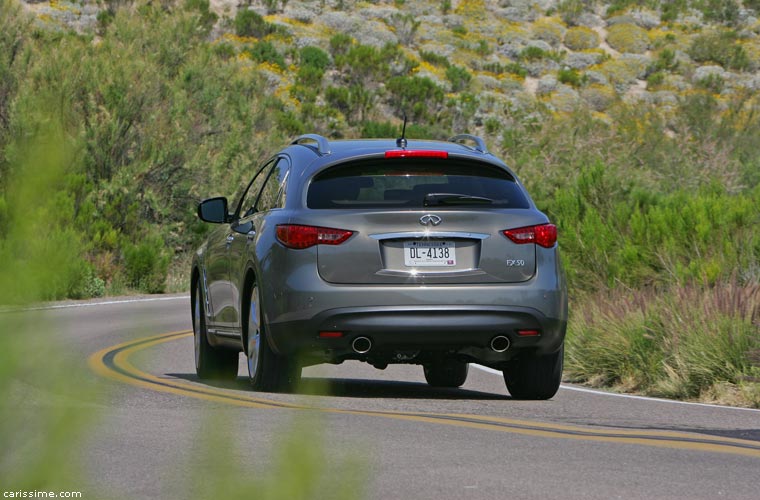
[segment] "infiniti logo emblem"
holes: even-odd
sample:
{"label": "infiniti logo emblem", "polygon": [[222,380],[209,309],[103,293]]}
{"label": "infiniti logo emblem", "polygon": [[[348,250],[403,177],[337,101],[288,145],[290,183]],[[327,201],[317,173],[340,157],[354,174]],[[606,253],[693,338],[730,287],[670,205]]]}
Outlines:
{"label": "infiniti logo emblem", "polygon": [[420,217],[419,221],[421,225],[428,225],[437,226],[442,222],[442,218],[440,216],[433,214],[427,214]]}

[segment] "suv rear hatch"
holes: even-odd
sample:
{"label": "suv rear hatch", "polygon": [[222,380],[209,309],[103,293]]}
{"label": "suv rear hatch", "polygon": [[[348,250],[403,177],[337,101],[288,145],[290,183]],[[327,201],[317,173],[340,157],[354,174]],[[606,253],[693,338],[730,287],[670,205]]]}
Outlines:
{"label": "suv rear hatch", "polygon": [[509,171],[491,164],[470,159],[469,158],[386,158],[356,161],[331,167],[315,175],[308,188],[307,205],[316,225],[353,231],[351,237],[338,245],[318,245],[318,273],[325,281],[338,284],[429,284],[510,283],[528,281],[535,273],[535,245],[520,238],[509,239],[502,231],[545,224],[546,216],[532,208],[525,194]]}

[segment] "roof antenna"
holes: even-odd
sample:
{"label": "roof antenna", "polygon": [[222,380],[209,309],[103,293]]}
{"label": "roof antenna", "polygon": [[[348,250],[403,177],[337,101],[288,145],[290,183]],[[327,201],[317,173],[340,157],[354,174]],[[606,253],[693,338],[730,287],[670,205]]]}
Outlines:
{"label": "roof antenna", "polygon": [[406,148],[407,144],[407,141],[405,137],[405,133],[407,122],[407,116],[405,112],[404,115],[404,119],[401,137],[396,140],[396,144],[397,146],[402,148]]}

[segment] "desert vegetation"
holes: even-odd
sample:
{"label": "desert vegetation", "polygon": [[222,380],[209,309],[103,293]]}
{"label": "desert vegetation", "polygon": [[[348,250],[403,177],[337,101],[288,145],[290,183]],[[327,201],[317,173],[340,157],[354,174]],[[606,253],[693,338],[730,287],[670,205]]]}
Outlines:
{"label": "desert vegetation", "polygon": [[[61,250],[45,287],[6,294],[6,300],[81,298],[136,290],[149,293],[186,290],[188,257],[209,228],[195,219],[195,203],[206,196],[235,194],[256,163],[298,133],[315,132],[332,138],[396,136],[404,113],[410,117],[409,137],[442,139],[459,132],[477,133],[518,172],[539,205],[558,225],[572,296],[567,375],[572,380],[674,397],[715,399],[760,406],[760,320],[757,312],[760,263],[760,170],[758,98],[760,58],[760,3],[751,1],[484,1],[307,1],[231,3],[218,1],[54,1],[31,4],[0,0],[0,256],[16,265],[0,277],[3,286],[13,290],[32,252],[22,246],[24,221],[34,217],[50,221],[44,244]],[[18,179],[32,177],[49,158],[39,151],[59,151],[66,173],[20,190]],[[56,142],[42,145],[34,137],[55,124]]]}

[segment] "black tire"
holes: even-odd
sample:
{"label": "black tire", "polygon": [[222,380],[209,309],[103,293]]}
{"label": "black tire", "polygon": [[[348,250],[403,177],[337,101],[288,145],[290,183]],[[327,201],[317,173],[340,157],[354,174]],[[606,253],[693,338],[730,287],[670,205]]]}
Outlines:
{"label": "black tire", "polygon": [[564,345],[557,353],[511,361],[503,371],[503,376],[508,390],[513,399],[528,400],[545,400],[553,397],[560,387],[562,376],[564,352]]}
{"label": "black tire", "polygon": [[194,345],[196,373],[201,380],[211,380],[230,381],[237,379],[238,371],[239,353],[231,350],[214,348],[208,341],[208,334],[203,306],[204,302],[200,282],[196,287],[192,308],[193,316]]}
{"label": "black tire", "polygon": [[457,388],[462,386],[465,382],[467,378],[469,369],[468,363],[454,360],[450,360],[445,362],[437,362],[424,365],[424,375],[427,382],[430,386],[434,387]]}
{"label": "black tire", "polygon": [[254,284],[251,288],[250,299],[247,304],[247,310],[248,320],[245,334],[246,342],[246,353],[249,376],[249,380],[253,389],[257,391],[272,392],[291,392],[297,386],[301,376],[301,367],[294,359],[279,355],[272,350],[269,344],[266,325],[262,318],[261,310],[257,306],[259,299],[258,287]]}

